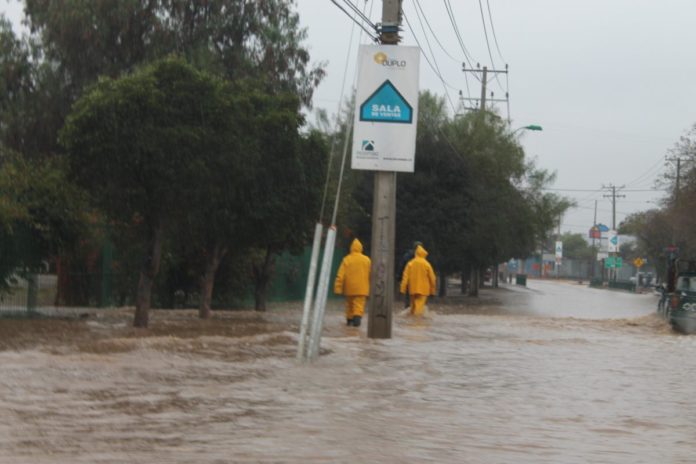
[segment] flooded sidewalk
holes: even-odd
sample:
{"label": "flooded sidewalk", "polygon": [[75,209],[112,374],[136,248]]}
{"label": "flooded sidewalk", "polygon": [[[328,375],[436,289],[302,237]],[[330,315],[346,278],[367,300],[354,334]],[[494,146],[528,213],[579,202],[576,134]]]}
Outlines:
{"label": "flooded sidewalk", "polygon": [[431,319],[416,320],[396,315],[392,340],[367,340],[366,329],[345,327],[339,302],[330,303],[320,360],[308,366],[295,362],[301,303],[275,307],[266,313],[247,311],[218,312],[211,321],[199,321],[194,311],[153,311],[150,330],[140,331],[130,328],[130,310],[90,311],[89,317],[60,320],[0,320],[0,463],[99,463],[146,462],[191,463],[323,462],[582,463],[693,462],[696,407],[691,400],[696,375],[695,338],[676,335],[653,313],[627,318],[555,317],[526,310],[510,289],[488,290],[480,300],[456,299],[430,303]]}

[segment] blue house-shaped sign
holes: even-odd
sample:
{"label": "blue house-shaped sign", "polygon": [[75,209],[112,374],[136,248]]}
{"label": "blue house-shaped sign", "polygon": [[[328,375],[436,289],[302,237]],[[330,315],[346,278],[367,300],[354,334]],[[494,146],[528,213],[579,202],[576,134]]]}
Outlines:
{"label": "blue house-shaped sign", "polygon": [[360,121],[391,123],[404,123],[408,124],[412,123],[413,113],[412,107],[388,79],[360,106]]}

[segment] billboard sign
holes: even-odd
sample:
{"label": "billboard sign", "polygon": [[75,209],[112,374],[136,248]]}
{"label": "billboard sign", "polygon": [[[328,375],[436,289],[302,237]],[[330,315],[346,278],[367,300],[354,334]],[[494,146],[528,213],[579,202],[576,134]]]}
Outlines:
{"label": "billboard sign", "polygon": [[607,233],[608,243],[608,248],[607,252],[614,253],[619,251],[619,238],[617,234],[616,230],[611,230]]}
{"label": "billboard sign", "polygon": [[418,89],[420,49],[416,47],[385,45],[360,45],[358,57],[358,79],[351,165],[352,169],[380,171],[414,172],[416,130],[418,115]]}

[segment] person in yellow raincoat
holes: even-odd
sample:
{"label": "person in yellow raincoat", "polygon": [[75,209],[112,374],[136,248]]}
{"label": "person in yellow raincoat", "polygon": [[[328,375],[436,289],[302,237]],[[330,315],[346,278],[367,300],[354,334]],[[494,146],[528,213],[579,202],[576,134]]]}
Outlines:
{"label": "person in yellow raincoat", "polygon": [[426,260],[427,252],[421,245],[417,245],[415,253],[415,256],[406,266],[403,272],[400,288],[401,293],[409,292],[410,296],[410,314],[419,316],[423,315],[424,309],[428,296],[436,294],[436,279],[434,271],[430,263]]}
{"label": "person in yellow raincoat", "polygon": [[360,241],[356,237],[353,241],[350,247],[350,253],[344,257],[338,270],[334,285],[334,293],[345,295],[347,325],[352,326],[359,327],[364,313],[366,300],[369,295],[371,262],[370,258],[362,253],[363,247]]}

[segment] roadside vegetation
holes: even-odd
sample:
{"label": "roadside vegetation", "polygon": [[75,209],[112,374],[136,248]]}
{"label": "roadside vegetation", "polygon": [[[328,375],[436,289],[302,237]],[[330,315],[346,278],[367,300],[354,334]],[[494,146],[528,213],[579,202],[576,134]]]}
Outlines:
{"label": "roadside vegetation", "polygon": [[[276,258],[283,252],[300,253],[307,245],[319,211],[329,161],[329,199],[334,195],[341,151],[330,148],[343,146],[351,104],[347,104],[335,124],[308,125],[305,119],[312,102],[312,93],[324,75],[323,66],[312,62],[291,0],[238,1],[153,0],[149,2],[106,0],[100,2],[25,0],[27,34],[18,38],[7,20],[0,20],[0,291],[9,289],[11,280],[44,270],[46,263],[58,270],[59,304],[78,306],[89,303],[87,271],[103,264],[106,248],[115,250],[111,267],[115,271],[114,304],[135,306],[135,327],[148,327],[150,307],[171,307],[178,291],[196,293],[200,318],[209,318],[213,307],[230,308],[250,291],[257,310],[265,310],[268,287]],[[398,175],[397,258],[417,239],[425,244],[440,275],[462,273],[474,295],[484,268],[512,258],[527,256],[548,242],[557,220],[572,203],[545,189],[555,177],[528,159],[508,123],[491,111],[450,116],[443,98],[426,91],[421,93],[415,173]],[[338,217],[339,238],[359,237],[370,248],[372,173],[348,171]]]}
{"label": "roadside vegetation", "polygon": [[647,257],[648,261],[654,263],[660,276],[666,275],[670,255],[688,260],[696,260],[696,218],[693,213],[693,206],[696,202],[696,131],[696,124],[673,145],[668,157],[673,160],[679,159],[679,165],[675,162],[670,164],[665,175],[657,181],[656,187],[665,188],[669,193],[659,205],[655,208],[629,216],[620,226],[619,232],[636,236],[637,243],[625,251],[628,257]]}

